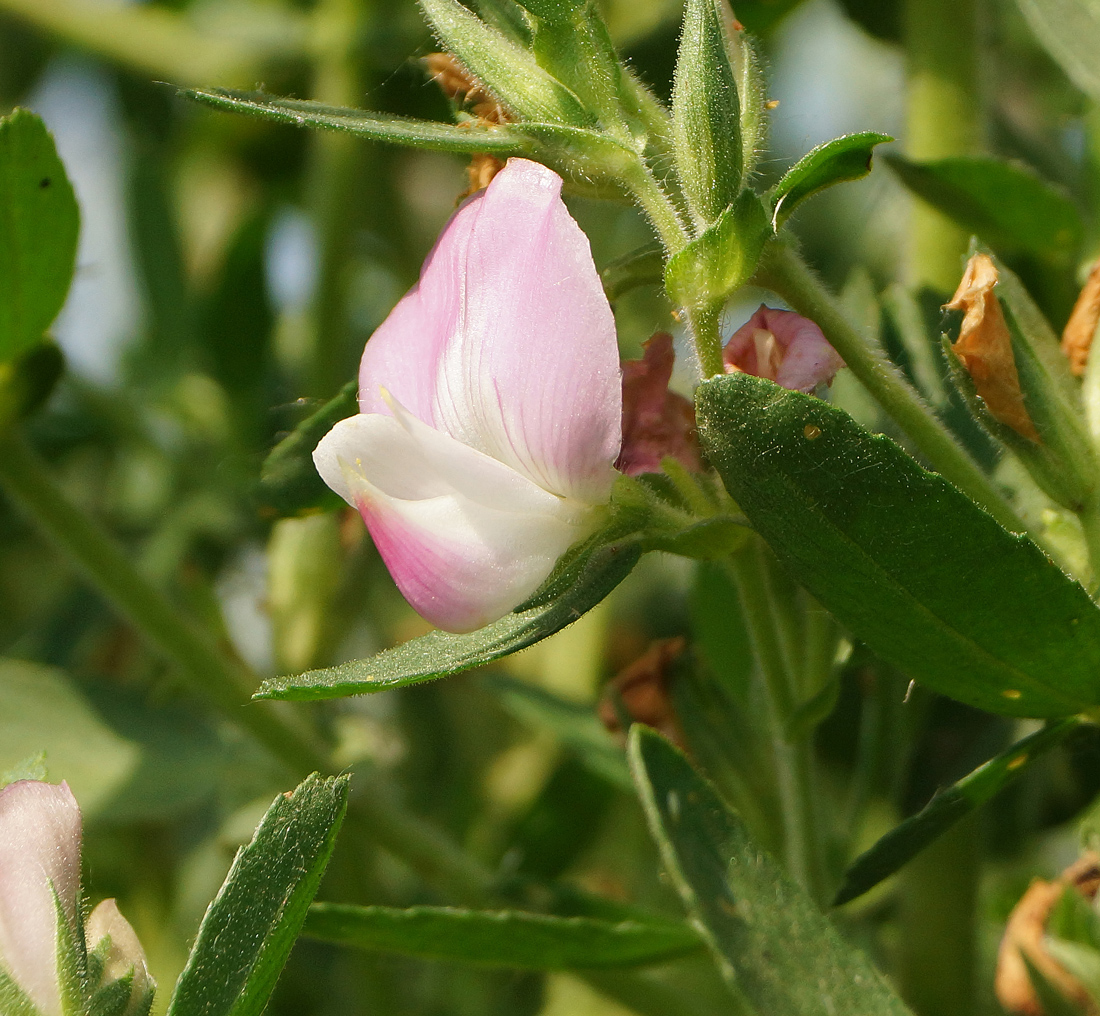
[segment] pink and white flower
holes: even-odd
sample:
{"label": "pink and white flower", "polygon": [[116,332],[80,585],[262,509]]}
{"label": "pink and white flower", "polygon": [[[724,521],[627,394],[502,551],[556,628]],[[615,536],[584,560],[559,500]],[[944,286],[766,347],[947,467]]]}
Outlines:
{"label": "pink and white flower", "polygon": [[561,201],[561,177],[537,163],[513,158],[486,189],[467,200],[450,220],[425,263],[418,283],[398,304],[368,342],[360,367],[360,414],[338,423],[315,449],[314,460],[323,480],[361,513],[395,582],[413,607],[430,622],[450,631],[471,631],[505,614],[538,588],[563,552],[590,532],[611,491],[621,439],[622,401],[614,322],[586,238]]}
{"label": "pink and white flower", "polygon": [[810,392],[820,383],[828,384],[845,364],[815,322],[794,312],[769,308],[762,304],[752,317],[733,334],[722,353],[727,372],[741,371],[771,380],[788,389]]}
{"label": "pink and white flower", "polygon": [[[130,1001],[125,1013],[147,1012],[155,985],[147,970],[144,953],[132,929],[119,912],[114,900],[105,900],[94,909],[81,935],[81,887],[80,880],[82,825],[79,807],[66,782],[56,785],[34,780],[24,780],[11,783],[0,792],[0,969],[28,999],[40,1016],[63,1016],[62,968],[84,968],[83,945],[103,951],[104,966],[101,985],[131,975]],[[61,951],[67,947],[79,954],[66,963]]]}

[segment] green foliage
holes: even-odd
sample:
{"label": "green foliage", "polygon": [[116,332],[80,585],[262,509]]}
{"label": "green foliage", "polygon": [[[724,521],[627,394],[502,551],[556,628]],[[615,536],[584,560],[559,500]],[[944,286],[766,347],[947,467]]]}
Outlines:
{"label": "green foliage", "polygon": [[331,507],[344,503],[320,479],[312,460],[312,453],[323,436],[338,422],[358,412],[358,381],[351,381],[346,384],[337,395],[304,420],[272,449],[263,463],[259,485],[260,499],[281,514],[290,515],[312,508]]}
{"label": "green foliage", "polygon": [[298,675],[265,680],[255,697],[300,700],[313,700],[382,691],[448,676],[497,660],[539,642],[572,623],[605,598],[630,572],[641,554],[637,544],[628,543],[599,547],[578,563],[571,582],[565,583],[563,592],[526,609],[520,609],[472,633],[455,635],[438,630],[372,657]]}
{"label": "green foliage", "polygon": [[1095,58],[1100,44],[1100,9],[1088,0],[1017,0],[1017,4],[1040,42],[1058,63],[1078,88],[1095,100],[1100,99],[1100,66]]}
{"label": "green foliage", "polygon": [[911,676],[943,694],[993,712],[1025,716],[1064,716],[1100,705],[1100,613],[1081,587],[1069,579],[1029,539],[1008,533],[939,476],[925,471],[888,438],[870,435],[843,412],[821,401],[741,373],[704,382],[697,392],[697,409],[704,448],[732,495],[787,568],[854,634]]}
{"label": "green foliage", "polygon": [[218,88],[181,90],[181,95],[225,112],[234,112],[301,127],[339,131],[363,138],[410,145],[431,150],[454,152],[486,152],[503,155],[528,153],[531,147],[528,139],[511,127],[467,125],[458,126],[360,110],[328,106],[314,101],[279,98],[260,93],[251,93]]}
{"label": "green foliage", "polygon": [[0,365],[19,357],[36,345],[60,310],[69,288],[75,263],[79,225],[79,212],[73,191],[50,136],[40,118],[22,108],[0,120]]}
{"label": "green foliage", "polygon": [[449,52],[453,53],[480,81],[490,83],[494,95],[509,109],[524,120],[584,127],[593,124],[594,117],[573,92],[539,66],[533,54],[479,19],[456,0],[420,0],[421,6],[434,31]]}
{"label": "green foliage", "polygon": [[248,845],[240,850],[223,886],[208,909],[186,965],[176,985],[168,1010],[169,1016],[258,1016],[262,1013],[296,939],[330,856],[347,806],[348,777],[320,778],[314,773],[293,792],[276,798]]}
{"label": "green foliage", "polygon": [[1083,237],[1080,212],[1064,192],[1043,180],[1032,170],[1021,164],[988,157],[956,157],[921,163],[911,161],[895,153],[884,156],[887,163],[907,188],[1003,254],[1027,253],[1056,264],[1065,265],[1074,257]]}
{"label": "green foliage", "polygon": [[842,136],[818,146],[801,158],[769,192],[772,204],[772,225],[777,231],[803,201],[825,189],[839,183],[860,179],[870,172],[875,146],[895,140],[887,135],[869,131]]}
{"label": "green foliage", "polygon": [[845,871],[843,881],[833,901],[833,906],[840,906],[858,897],[894,873],[947,830],[1022,776],[1039,760],[1081,725],[1079,720],[1071,718],[1052,722],[1043,729],[1018,742],[949,787],[938,791],[929,803],[919,812],[898,825],[852,862]]}
{"label": "green foliage", "polygon": [[629,966],[667,961],[701,948],[699,937],[687,926],[664,921],[647,924],[625,921],[616,923],[584,917],[561,917],[516,911],[489,912],[428,907],[403,910],[379,906],[363,907],[335,904],[313,904],[302,934],[337,944],[416,957],[485,966],[535,970],[561,970]]}
{"label": "green foliage", "polygon": [[672,94],[672,124],[676,170],[694,219],[701,228],[713,223],[736,199],[740,190],[742,171],[741,119],[737,83],[728,53],[730,41],[716,0],[687,0]]}
{"label": "green foliage", "polygon": [[651,831],[660,848],[662,859],[692,921],[700,928],[730,986],[768,1016],[902,1016],[909,1012],[862,953],[844,941],[806,894],[749,837],[740,818],[725,805],[712,786],[700,777],[684,756],[653,731],[636,724],[629,739],[631,765]]}

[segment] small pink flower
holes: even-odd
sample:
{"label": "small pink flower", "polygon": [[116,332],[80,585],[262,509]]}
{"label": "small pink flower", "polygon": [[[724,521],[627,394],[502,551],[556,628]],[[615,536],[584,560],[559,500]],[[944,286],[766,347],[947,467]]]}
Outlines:
{"label": "small pink flower", "polygon": [[62,1009],[57,962],[58,906],[74,932],[79,918],[81,833],[80,810],[66,783],[56,785],[30,780],[14,782],[0,791],[0,964],[43,1016],[60,1016]]}
{"label": "small pink flower", "polygon": [[741,371],[771,380],[788,389],[810,392],[819,384],[831,382],[837,371],[845,365],[837,352],[828,342],[816,323],[794,312],[769,308],[762,304],[749,320],[732,335],[723,352],[727,373]]}
{"label": "small pink flower", "polygon": [[664,456],[671,456],[691,471],[703,471],[693,404],[668,388],[674,363],[673,337],[660,331],[646,341],[642,360],[623,361],[623,443],[615,468],[630,476],[661,471]]}
{"label": "small pink flower", "polygon": [[609,500],[621,438],[622,401],[614,320],[594,266],[588,242],[560,199],[561,177],[537,163],[513,158],[485,189],[465,202],[447,225],[423,267],[419,282],[398,304],[368,342],[360,368],[360,414],[338,423],[315,449],[314,460],[323,480],[361,513],[395,582],[413,607],[429,621],[449,631],[471,631],[503,615],[537,589],[564,551],[593,528],[595,507]]}

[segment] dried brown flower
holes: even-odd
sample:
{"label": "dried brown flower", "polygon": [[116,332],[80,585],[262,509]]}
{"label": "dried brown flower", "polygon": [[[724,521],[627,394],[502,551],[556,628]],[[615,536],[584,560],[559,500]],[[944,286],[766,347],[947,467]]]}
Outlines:
{"label": "dried brown flower", "polygon": [[965,311],[959,339],[952,347],[973,379],[977,392],[994,418],[1030,440],[1041,444],[1041,439],[1025,407],[1013,352],[1010,333],[994,289],[998,280],[997,268],[987,254],[977,254],[970,259],[958,289],[946,308]]}
{"label": "dried brown flower", "polygon": [[683,738],[670,693],[670,667],[686,648],[686,643],[682,636],[655,641],[645,653],[617,675],[608,685],[598,707],[598,714],[605,727],[614,734],[622,732],[616,700],[633,720],[650,726],[659,731],[676,744],[683,747]]}
{"label": "dried brown flower", "polygon": [[1069,363],[1071,371],[1075,376],[1082,376],[1085,372],[1090,349],[1097,326],[1100,322],[1100,259],[1092,267],[1086,282],[1079,295],[1062,335],[1061,348]]}

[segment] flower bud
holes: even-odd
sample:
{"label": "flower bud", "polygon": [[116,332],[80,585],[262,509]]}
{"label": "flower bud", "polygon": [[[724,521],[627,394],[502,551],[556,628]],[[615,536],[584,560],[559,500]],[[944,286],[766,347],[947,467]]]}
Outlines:
{"label": "flower bud", "polygon": [[737,82],[728,54],[731,44],[718,0],[687,0],[672,93],[672,116],[675,165],[693,217],[701,229],[713,222],[734,202],[740,191],[742,172],[741,118]]}
{"label": "flower bud", "polygon": [[85,935],[88,948],[101,965],[100,983],[106,987],[129,977],[130,985],[128,999],[118,1016],[144,1016],[151,1004],[156,985],[148,970],[144,951],[133,929],[120,912],[114,899],[108,899],[101,902],[88,918]]}
{"label": "flower bud", "polygon": [[[62,988],[59,964],[62,943],[73,938],[79,921],[81,825],[80,810],[66,783],[54,785],[29,779],[10,784],[0,792],[0,968],[43,1016],[62,1016]],[[69,928],[58,926],[62,920]]]}
{"label": "flower bud", "polygon": [[769,308],[762,304],[749,320],[736,331],[725,346],[723,357],[728,373],[740,371],[771,380],[788,389],[812,393],[819,383],[829,384],[844,362],[828,341],[816,323],[794,312]]}

